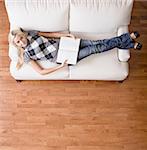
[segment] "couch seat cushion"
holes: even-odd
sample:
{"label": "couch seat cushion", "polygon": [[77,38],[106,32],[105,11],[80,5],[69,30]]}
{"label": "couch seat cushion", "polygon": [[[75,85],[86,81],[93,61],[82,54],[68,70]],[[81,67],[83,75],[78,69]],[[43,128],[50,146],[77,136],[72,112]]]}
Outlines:
{"label": "couch seat cushion", "polygon": [[74,66],[70,66],[70,78],[75,79],[93,80],[124,80],[128,75],[128,62],[120,62],[118,59],[118,52],[117,48],[116,48],[109,51],[92,55],[85,58],[81,60]]}

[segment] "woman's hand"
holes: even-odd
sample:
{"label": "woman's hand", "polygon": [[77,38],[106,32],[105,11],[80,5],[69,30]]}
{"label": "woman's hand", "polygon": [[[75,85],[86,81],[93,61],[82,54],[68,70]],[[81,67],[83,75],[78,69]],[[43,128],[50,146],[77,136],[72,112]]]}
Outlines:
{"label": "woman's hand", "polygon": [[76,37],[72,34],[67,34],[67,37],[74,38]]}
{"label": "woman's hand", "polygon": [[67,62],[69,60],[65,60],[61,65],[61,67],[67,66],[68,65]]}

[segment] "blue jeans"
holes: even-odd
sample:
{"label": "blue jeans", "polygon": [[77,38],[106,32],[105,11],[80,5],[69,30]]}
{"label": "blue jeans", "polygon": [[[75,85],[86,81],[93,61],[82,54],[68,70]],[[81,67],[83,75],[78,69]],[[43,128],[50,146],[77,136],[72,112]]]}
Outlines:
{"label": "blue jeans", "polygon": [[110,50],[114,48],[127,49],[134,48],[134,43],[129,33],[125,33],[120,36],[109,39],[99,40],[94,41],[90,40],[85,40],[81,39],[79,52],[78,55],[77,62],[86,57],[92,55],[90,54],[94,54],[104,52]]}

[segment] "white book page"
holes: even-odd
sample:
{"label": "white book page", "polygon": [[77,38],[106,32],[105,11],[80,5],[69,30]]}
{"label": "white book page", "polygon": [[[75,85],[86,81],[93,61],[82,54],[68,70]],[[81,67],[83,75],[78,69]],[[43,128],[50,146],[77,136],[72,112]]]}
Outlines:
{"label": "white book page", "polygon": [[78,51],[80,42],[80,39],[76,39],[67,37],[61,37],[60,41],[59,50],[61,49],[62,50],[67,50]]}
{"label": "white book page", "polygon": [[61,63],[65,61],[66,59],[68,60],[67,63],[70,64],[76,64],[78,54],[80,42],[80,39],[76,39],[67,37],[61,37],[59,47],[57,59],[57,62]]}

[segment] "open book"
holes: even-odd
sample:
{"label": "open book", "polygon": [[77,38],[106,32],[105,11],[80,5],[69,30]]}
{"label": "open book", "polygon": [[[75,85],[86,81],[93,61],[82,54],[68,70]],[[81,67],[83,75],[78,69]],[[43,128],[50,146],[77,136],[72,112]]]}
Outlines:
{"label": "open book", "polygon": [[57,56],[57,62],[60,63],[64,62],[67,58],[67,61],[68,59],[67,64],[74,64],[74,66],[77,62],[78,52],[79,50],[80,40],[79,38],[73,39],[75,38],[65,37],[61,37],[60,39],[59,48]]}

